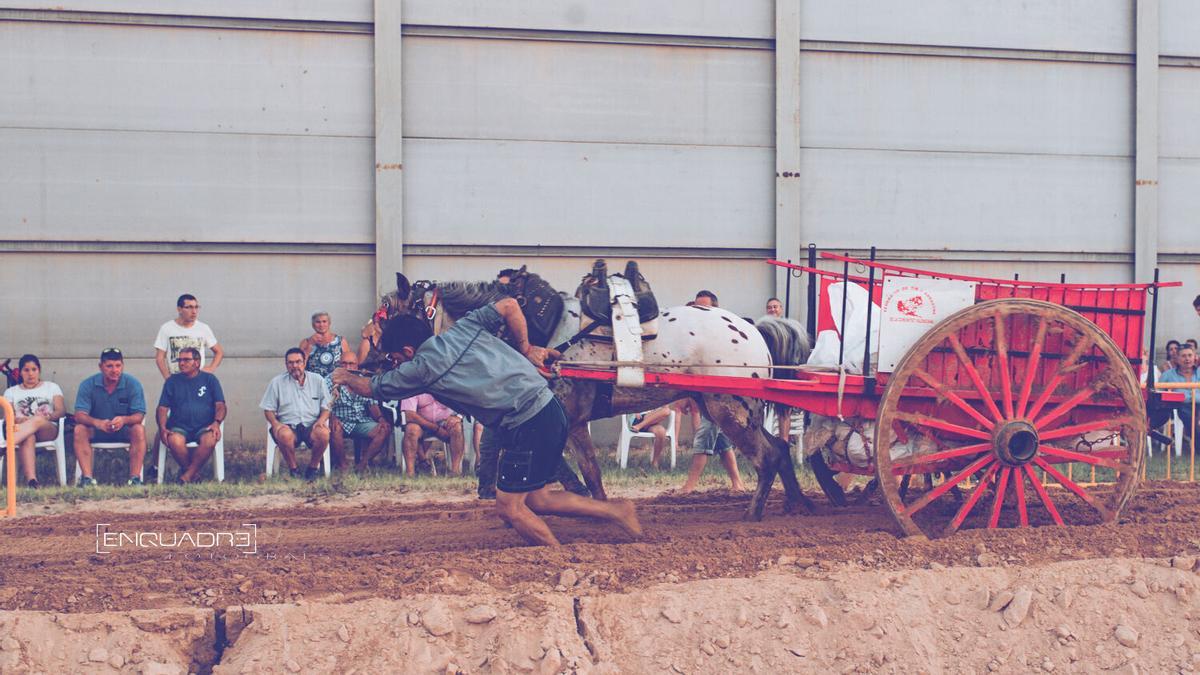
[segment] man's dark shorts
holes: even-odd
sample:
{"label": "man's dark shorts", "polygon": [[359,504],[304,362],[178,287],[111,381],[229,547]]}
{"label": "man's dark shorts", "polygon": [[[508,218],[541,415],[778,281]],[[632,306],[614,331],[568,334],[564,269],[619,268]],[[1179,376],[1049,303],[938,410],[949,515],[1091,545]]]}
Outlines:
{"label": "man's dark shorts", "polygon": [[91,443],[130,443],[130,426],[128,425],[115,432],[111,432],[96,430],[92,434]]}
{"label": "man's dark shorts", "polygon": [[206,433],[211,433],[212,429],[207,426],[193,430],[180,427],[170,427],[169,432],[181,435],[185,438],[185,443],[198,443],[200,436]]}
{"label": "man's dark shorts", "polygon": [[292,431],[296,439],[295,443],[297,447],[302,444],[312,446],[311,434],[315,425],[309,425],[297,424],[295,425],[287,425]]}
{"label": "man's dark shorts", "polygon": [[537,490],[554,481],[556,470],[561,460],[568,429],[565,413],[557,399],[552,399],[539,413],[515,429],[500,429],[502,453],[499,462],[499,474],[496,486],[499,491],[510,493],[525,493]]}

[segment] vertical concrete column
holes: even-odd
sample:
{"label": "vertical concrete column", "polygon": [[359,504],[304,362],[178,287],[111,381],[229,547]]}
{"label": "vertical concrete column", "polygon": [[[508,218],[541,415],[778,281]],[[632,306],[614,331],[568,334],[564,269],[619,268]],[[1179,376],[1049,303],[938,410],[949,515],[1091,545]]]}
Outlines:
{"label": "vertical concrete column", "polygon": [[395,288],[395,272],[402,271],[403,241],[402,82],[401,0],[374,0],[374,62],[375,200],[375,288],[379,295]]}
{"label": "vertical concrete column", "polygon": [[1136,79],[1134,230],[1134,281],[1140,284],[1151,280],[1157,263],[1158,250],[1159,118],[1159,0],[1137,0],[1136,9],[1135,81]]}
{"label": "vertical concrete column", "polygon": [[[800,123],[800,0],[776,0],[775,8],[775,255],[777,259],[799,261],[801,247]],[[786,285],[789,281],[788,270],[776,269],[775,294],[782,300],[786,294]],[[791,318],[802,316],[799,286],[794,286],[790,311]]]}

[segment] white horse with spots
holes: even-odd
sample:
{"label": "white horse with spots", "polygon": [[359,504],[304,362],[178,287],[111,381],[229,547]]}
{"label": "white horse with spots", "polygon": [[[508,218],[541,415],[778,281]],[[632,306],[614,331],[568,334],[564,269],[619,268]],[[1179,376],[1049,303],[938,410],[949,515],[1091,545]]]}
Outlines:
{"label": "white horse with spots", "polygon": [[[606,499],[596,453],[587,426],[587,421],[648,410],[689,396],[696,400],[702,413],[712,420],[753,463],[759,479],[746,515],[749,519],[759,520],[776,476],[781,478],[786,496],[785,511],[790,512],[801,506],[807,510],[813,505],[801,491],[787,444],[765,430],[763,422],[767,404],[761,400],[725,394],[700,393],[656,387],[627,388],[589,380],[558,378],[550,385],[567,412],[570,425],[569,440],[589,490],[596,499]],[[803,328],[795,321],[764,316],[757,325],[718,307],[681,306],[667,309],[659,315],[657,336],[643,342],[644,364],[648,370],[693,374],[771,378],[771,365],[798,365],[804,362],[811,347]],[[497,282],[418,282],[416,298],[400,274],[399,295],[411,312],[427,314],[427,304],[435,301],[451,321],[472,310],[506,296]],[[584,338],[564,351],[564,361],[615,361],[612,342]],[[565,310],[549,345],[562,344],[579,332],[580,318],[579,300],[564,295]]]}

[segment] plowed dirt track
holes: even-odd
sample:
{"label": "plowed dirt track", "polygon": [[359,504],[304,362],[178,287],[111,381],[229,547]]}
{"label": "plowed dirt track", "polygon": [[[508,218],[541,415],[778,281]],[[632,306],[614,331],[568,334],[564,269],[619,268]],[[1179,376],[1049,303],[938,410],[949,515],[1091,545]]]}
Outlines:
{"label": "plowed dirt track", "polygon": [[[0,608],[73,612],[285,602],[296,600],[341,602],[369,598],[406,598],[418,593],[465,594],[481,582],[504,592],[518,586],[540,591],[554,588],[563,569],[575,569],[594,592],[631,590],[666,581],[752,576],[787,555],[802,565],[850,563],[865,569],[905,569],[990,563],[1022,566],[1087,558],[1167,557],[1200,548],[1200,486],[1163,482],[1144,485],[1116,524],[988,530],[970,529],[937,541],[902,540],[894,523],[879,502],[839,509],[819,501],[816,515],[782,515],[778,492],[762,522],[742,522],[747,495],[716,492],[638,500],[646,537],[633,543],[614,527],[588,521],[549,519],[564,545],[557,549],[526,546],[492,514],[490,503],[463,502],[418,504],[300,505],[287,508],[201,508],[139,513],[93,511],[0,520]],[[256,523],[258,554],[127,548],[96,554],[96,526],[99,522],[124,531],[187,532],[240,528],[242,523]],[[1093,519],[1088,507],[1064,498],[1058,502],[1068,523],[1084,523]]]}

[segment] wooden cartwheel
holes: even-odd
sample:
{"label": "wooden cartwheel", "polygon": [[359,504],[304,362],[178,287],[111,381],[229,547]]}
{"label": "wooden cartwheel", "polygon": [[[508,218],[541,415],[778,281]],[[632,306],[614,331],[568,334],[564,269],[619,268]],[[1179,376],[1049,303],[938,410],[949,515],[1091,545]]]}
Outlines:
{"label": "wooden cartwheel", "polygon": [[[1128,358],[1102,329],[1070,308],[1039,300],[1012,298],[981,302],[953,314],[926,334],[907,353],[890,376],[879,407],[874,443],[876,476],[887,505],[906,535],[945,536],[969,521],[990,528],[1064,522],[1062,500],[1079,498],[1089,507],[1079,521],[1112,522],[1134,493],[1142,465],[1147,427],[1145,398]],[[1068,475],[1073,462],[1095,469],[1105,480],[1085,483]],[[904,452],[892,458],[894,444]]]}

